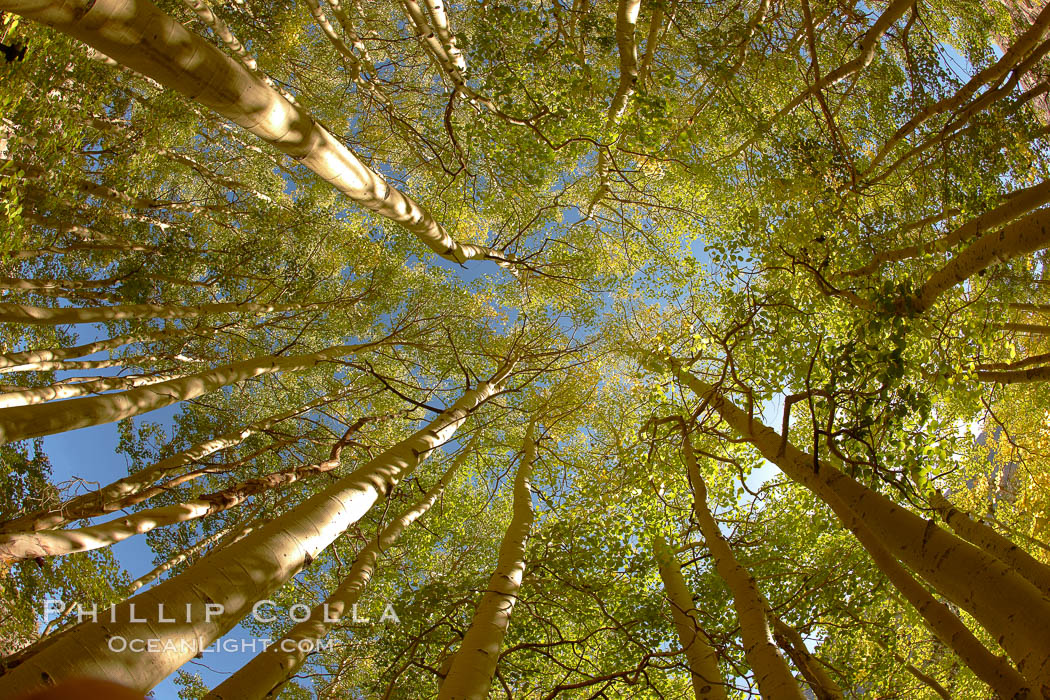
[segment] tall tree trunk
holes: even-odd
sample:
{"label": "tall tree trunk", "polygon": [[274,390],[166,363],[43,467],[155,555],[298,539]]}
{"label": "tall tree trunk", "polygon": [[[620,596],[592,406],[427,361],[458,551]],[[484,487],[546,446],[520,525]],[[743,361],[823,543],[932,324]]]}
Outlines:
{"label": "tall tree trunk", "polygon": [[718,655],[708,641],[707,634],[700,625],[693,599],[682,574],[680,566],[674,554],[662,536],[658,536],[654,538],[655,556],[680,643],[685,653],[696,700],[726,700],[726,682],[718,666]]}
{"label": "tall tree trunk", "polygon": [[745,656],[750,666],[762,697],[771,700],[786,698],[799,700],[803,698],[798,684],[774,642],[766,615],[768,604],[758,589],[753,576],[736,558],[707,505],[707,489],[696,460],[688,435],[683,435],[683,454],[688,470],[688,478],[694,494],[694,511],[703,539],[711,553],[718,573],[730,590],[739,621]]}
{"label": "tall tree trunk", "polygon": [[156,580],[166,572],[182,562],[192,557],[216,543],[220,546],[237,541],[258,527],[258,521],[254,524],[245,524],[239,527],[218,531],[212,535],[200,540],[190,547],[180,551],[131,583],[128,588],[128,594],[131,594]]}
{"label": "tall tree trunk", "polygon": [[900,312],[921,313],[930,308],[942,293],[997,262],[1002,262],[1043,249],[1050,245],[1050,209],[1039,209],[997,231],[986,233],[956,255],[938,271],[931,275],[913,297],[902,300]]}
{"label": "tall tree trunk", "polygon": [[288,357],[266,356],[252,358],[154,385],[132,389],[124,392],[70,400],[54,404],[41,404],[0,409],[0,444],[30,438],[113,422],[145,413],[200,396],[251,378],[281,372],[300,371],[330,360],[339,358],[373,346],[378,343],[338,346],[313,353]]}
{"label": "tall tree trunk", "polygon": [[511,616],[517,599],[525,566],[525,554],[534,519],[529,481],[536,452],[534,438],[535,416],[528,426],[524,438],[522,458],[514,481],[513,515],[501,543],[496,567],[459,648],[453,657],[447,674],[441,683],[438,694],[439,700],[483,700],[488,697],[496,669],[502,642],[510,623]]}
{"label": "tall tree trunk", "polygon": [[48,368],[40,363],[62,361],[85,356],[135,343],[157,341],[197,333],[197,328],[176,327],[132,333],[68,348],[42,349],[0,354],[0,371],[43,371]]}
{"label": "tall tree trunk", "polygon": [[313,648],[326,637],[333,627],[357,602],[371,579],[380,555],[394,544],[405,529],[429,510],[471,452],[469,447],[463,449],[438,481],[425,494],[421,500],[383,528],[356,556],[348,574],[327,599],[312,610],[308,619],[295,625],[291,630],[225,680],[207,695],[205,700],[254,700],[277,697],[281,689],[297,672]]}
{"label": "tall tree trunk", "polygon": [[163,374],[119,376],[105,377],[72,383],[64,381],[41,387],[28,387],[0,394],[0,409],[34,405],[48,402],[117,390],[124,390],[171,381],[185,375],[165,373]]}
{"label": "tall tree trunk", "polygon": [[956,534],[974,544],[1012,568],[1031,582],[1050,597],[1050,567],[1037,560],[1024,550],[990,527],[957,508],[939,492],[934,492],[930,500],[932,506]]}
{"label": "tall tree trunk", "polygon": [[1018,671],[1010,665],[1006,659],[993,653],[985,647],[948,606],[934,598],[924,586],[912,576],[878,540],[867,526],[837,497],[829,496],[826,502],[863,546],[877,566],[895,588],[921,616],[927,628],[969,668],[979,679],[988,684],[997,697],[1023,699],[1029,696],[1030,686]]}
{"label": "tall tree trunk", "polygon": [[874,273],[885,263],[894,262],[916,257],[924,252],[931,253],[944,252],[959,244],[970,240],[985,232],[1005,224],[1050,201],[1050,181],[1045,181],[1037,185],[1007,194],[999,205],[990,210],[970,219],[941,238],[922,245],[906,246],[876,254],[864,265],[845,272],[843,276],[862,276]]}
{"label": "tall tree trunk", "polygon": [[775,641],[788,656],[810,685],[817,700],[842,700],[844,696],[841,687],[828,675],[819,659],[812,655],[805,646],[805,642],[797,630],[783,622],[779,617],[770,612],[770,619],[773,625],[773,636]]}
{"label": "tall tree trunk", "polygon": [[198,461],[211,454],[235,446],[253,434],[264,431],[286,420],[339,399],[345,391],[333,395],[328,395],[302,406],[268,417],[195,445],[97,490],[76,496],[55,508],[30,513],[0,524],[0,533],[35,531],[59,527],[72,521],[99,516],[119,510],[129,505],[127,499],[142,492],[164,476],[183,467]]}
{"label": "tall tree trunk", "polygon": [[[145,693],[237,624],[258,600],[264,600],[317,556],[419,465],[432,451],[448,441],[469,415],[483,402],[495,394],[511,369],[508,363],[493,378],[467,391],[429,424],[373,460],[236,543],[210,553],[181,573],[100,614],[98,623],[87,621],[68,631],[62,638],[0,677],[0,696],[13,697],[71,678],[105,678]],[[139,654],[108,651],[114,637],[133,645],[151,643],[161,651]],[[175,617],[175,623],[160,620]]]}
{"label": "tall tree trunk", "polygon": [[293,104],[248,69],[184,27],[147,0],[75,0],[69,3],[50,0],[1,0],[0,8],[42,23],[79,39],[110,57],[234,121],[307,167],[355,202],[405,227],[437,254],[456,263],[485,258],[506,261],[505,257],[488,247],[459,243],[418,203],[389,184],[300,106]]}
{"label": "tall tree trunk", "polygon": [[231,313],[259,315],[278,312],[315,310],[325,305],[320,303],[298,304],[265,304],[245,302],[203,304],[198,306],[180,306],[165,304],[138,304],[92,307],[41,307],[4,303],[0,303],[0,321],[23,324],[51,325],[110,322],[123,320],[174,319],[198,318],[205,315]]}
{"label": "tall tree trunk", "polygon": [[315,464],[301,465],[258,477],[186,502],[142,510],[110,521],[72,530],[45,530],[28,533],[0,534],[0,564],[21,560],[64,555],[107,547],[133,536],[146,533],[154,529],[201,518],[236,507],[252,496],[280,488],[289,484],[330,471],[340,466],[342,449],[352,433],[352,428],[332,447],[328,460]]}

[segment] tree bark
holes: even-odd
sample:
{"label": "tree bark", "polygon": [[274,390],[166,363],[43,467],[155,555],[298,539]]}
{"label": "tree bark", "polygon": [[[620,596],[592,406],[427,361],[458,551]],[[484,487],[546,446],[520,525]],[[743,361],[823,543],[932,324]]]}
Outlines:
{"label": "tree bark", "polygon": [[718,654],[708,641],[708,636],[699,623],[697,612],[693,603],[693,598],[682,575],[680,566],[672,551],[663,537],[654,537],[654,553],[680,643],[685,653],[696,700],[727,700],[726,683],[718,665]]}
{"label": "tree bark", "polygon": [[939,492],[934,492],[930,500],[931,505],[956,534],[972,543],[1010,567],[1023,576],[1050,597],[1050,567],[1037,560],[1027,552],[987,525],[957,508]]}
{"label": "tree bark", "polygon": [[513,516],[501,542],[497,565],[458,650],[453,657],[447,674],[441,683],[438,694],[439,700],[485,700],[488,696],[495,673],[502,641],[506,633],[518,595],[525,566],[525,554],[534,519],[529,480],[535,458],[535,444],[534,440],[535,418],[529,424],[524,438],[522,458],[514,481]]}
{"label": "tree bark", "polygon": [[335,469],[341,465],[341,452],[352,431],[348,430],[345,436],[333,446],[329,458],[317,464],[301,465],[251,479],[183,503],[146,509],[110,521],[72,530],[44,530],[28,533],[0,534],[0,564],[22,560],[64,555],[107,547],[133,536],[146,533],[154,529],[201,518],[236,507],[252,496],[279,488]]}
{"label": "tree bark", "polygon": [[405,227],[442,258],[461,263],[474,259],[506,260],[502,255],[485,246],[462,244],[451,237],[425,208],[392,186],[300,106],[293,104],[251,71],[184,27],[147,0],[1,0],[0,9],[43,23],[78,39],[136,71],[226,117],[281,150],[359,204]]}
{"label": "tree bark", "polygon": [[928,581],[941,595],[968,612],[995,637],[1011,657],[1026,680],[1035,688],[1050,687],[1050,638],[1045,633],[1050,627],[1050,604],[1037,588],[1012,569],[977,548],[894,503],[881,494],[860,484],[831,465],[803,452],[732,403],[719,390],[682,370],[674,359],[666,361],[679,380],[708,402],[731,427],[792,479],[807,487],[830,505],[840,498],[854,516],[866,525],[889,551]]}
{"label": "tree bark", "polygon": [[1050,209],[1039,209],[997,231],[984,234],[968,247],[956,255],[939,270],[929,277],[913,298],[904,300],[902,311],[920,313],[930,308],[940,295],[957,284],[998,262],[1002,262],[1040,250],[1050,245]]}
{"label": "tree bark", "polygon": [[39,325],[53,325],[109,322],[127,320],[172,319],[190,319],[213,314],[232,313],[259,315],[289,311],[305,311],[317,309],[324,304],[262,304],[246,302],[204,304],[197,306],[176,306],[164,304],[138,304],[92,307],[41,307],[4,303],[0,303],[0,322]]}
{"label": "tree bark", "polygon": [[75,496],[56,508],[31,513],[0,524],[0,533],[35,531],[55,528],[73,521],[111,513],[126,506],[128,497],[138,494],[152,485],[160,478],[183,467],[198,461],[211,454],[233,447],[255,433],[264,431],[288,419],[338,399],[340,394],[334,396],[328,395],[302,406],[266,418],[197,444],[95,491]]}
{"label": "tree bark", "polygon": [[30,438],[113,422],[159,409],[172,404],[191,399],[251,378],[286,371],[300,371],[330,360],[352,354],[377,344],[376,343],[338,346],[314,353],[287,357],[265,356],[245,360],[150,386],[136,388],[120,393],[73,399],[55,404],[41,404],[0,409],[0,444]]}
{"label": "tree bark", "polygon": [[788,656],[809,684],[817,700],[842,700],[844,696],[841,688],[826,672],[821,661],[811,654],[805,646],[805,642],[797,630],[784,622],[770,611],[770,619],[773,625],[773,636],[775,641]]}

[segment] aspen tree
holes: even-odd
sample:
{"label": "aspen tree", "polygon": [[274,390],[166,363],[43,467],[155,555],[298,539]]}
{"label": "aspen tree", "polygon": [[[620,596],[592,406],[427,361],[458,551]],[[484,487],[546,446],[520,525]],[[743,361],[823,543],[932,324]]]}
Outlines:
{"label": "aspen tree", "polygon": [[41,387],[24,388],[0,394],[0,409],[14,407],[35,405],[48,402],[117,390],[123,390],[152,385],[173,380],[185,376],[175,373],[148,374],[106,377],[73,383],[63,382]]}
{"label": "aspen tree", "polygon": [[4,0],[0,5],[2,9],[48,25],[77,38],[132,69],[226,117],[281,150],[360,205],[405,227],[437,254],[458,264],[481,258],[509,264],[507,256],[484,246],[460,243],[451,237],[430,213],[409,196],[397,190],[298,105],[291,103],[242,65],[192,33],[147,0],[78,0],[78,4],[30,0]]}
{"label": "aspen tree", "polygon": [[31,350],[0,355],[0,371],[8,372],[17,371],[44,371],[51,368],[42,363],[64,361],[137,343],[162,340],[196,333],[200,330],[193,327],[171,327],[157,330],[149,330],[92,342],[73,347]]}
{"label": "aspen tree", "polygon": [[249,359],[152,385],[128,390],[120,393],[73,399],[56,404],[41,404],[0,409],[0,442],[7,442],[113,422],[207,394],[220,388],[252,378],[275,373],[300,371],[328,361],[350,355],[384,342],[337,346],[313,353],[288,357],[266,356]]}
{"label": "aspen tree", "polygon": [[694,496],[694,512],[705,543],[712,555],[718,574],[728,587],[733,597],[733,605],[738,617],[745,654],[762,697],[777,700],[781,698],[803,698],[802,693],[789,668],[774,642],[766,614],[768,604],[758,589],[753,576],[736,558],[708,507],[706,484],[700,472],[688,434],[683,436],[683,454],[688,470],[688,477]]}
{"label": "aspen tree", "polygon": [[[424,458],[447,441],[478,406],[499,392],[514,364],[507,362],[489,379],[468,390],[431,422],[374,459],[237,542],[205,556],[181,573],[100,614],[99,622],[83,622],[43,649],[0,677],[0,695],[15,696],[72,678],[108,678],[144,693],[236,625],[257,601],[265,599],[315,558],[421,463]],[[128,642],[150,640],[160,651],[143,655],[106,652],[108,640],[116,636]]]}
{"label": "aspen tree", "polygon": [[[623,115],[629,100],[635,89],[639,74],[638,67],[637,45],[635,38],[636,26],[641,6],[641,0],[618,0],[616,14],[616,27],[615,31],[619,60],[619,78],[617,88],[610,103],[606,117],[606,131],[613,131]],[[610,157],[607,148],[601,147],[598,152],[597,171],[599,178],[599,188],[592,198],[589,207],[589,211],[609,193]]]}
{"label": "aspen tree", "polygon": [[930,276],[911,298],[903,302],[903,309],[915,313],[921,313],[930,308],[941,294],[968,278],[994,264],[1032,253],[1050,246],[1050,209],[1039,209],[997,231],[984,234]]}
{"label": "aspen tree", "polygon": [[706,631],[700,626],[693,598],[682,575],[680,566],[666,540],[661,536],[655,536],[654,541],[655,557],[679,640],[686,657],[694,694],[697,700],[723,700],[727,698],[725,680],[718,666],[718,655],[708,640]]}
{"label": "aspen tree", "polygon": [[335,624],[357,603],[373,575],[380,555],[394,544],[404,530],[427,512],[440,496],[460,467],[473,450],[469,447],[463,448],[446,471],[416,504],[386,525],[356,556],[348,574],[334,591],[320,604],[313,608],[308,618],[292,627],[284,636],[235,672],[207,695],[205,700],[240,699],[246,700],[277,697],[284,685],[298,672],[312,649],[329,633]]}
{"label": "aspen tree", "polygon": [[227,540],[232,543],[245,536],[255,529],[258,525],[246,525],[239,528],[232,528],[218,531],[207,537],[200,540],[190,547],[181,551],[138,578],[129,585],[128,592],[130,594],[160,578],[166,572],[214,544],[220,543],[216,546],[222,546],[222,540]]}
{"label": "aspen tree", "polygon": [[954,532],[1014,569],[1050,597],[1050,567],[1037,560],[1025,551],[987,525],[954,506],[943,494],[935,490],[930,497],[930,504]]}
{"label": "aspen tree", "polygon": [[0,532],[5,533],[51,529],[73,521],[111,513],[133,503],[129,498],[139,495],[159,479],[212,454],[238,445],[250,436],[268,430],[284,421],[337,400],[347,392],[343,391],[332,395],[327,395],[301,406],[273,415],[199,443],[159,461],[97,490],[75,496],[57,507],[43,511],[35,511],[0,524]]}
{"label": "aspen tree", "polygon": [[205,304],[198,306],[178,306],[163,304],[140,304],[94,307],[40,307],[0,303],[0,322],[53,325],[109,322],[125,320],[171,319],[191,319],[213,314],[233,313],[259,315],[292,311],[306,311],[321,308],[328,304],[263,304],[247,302]]}
{"label": "aspen tree", "polygon": [[860,484],[834,467],[803,452],[727,399],[719,390],[680,368],[672,359],[670,365],[675,376],[698,395],[705,398],[727,424],[758,449],[764,457],[831,505],[840,499],[854,516],[863,522],[892,554],[925,578],[941,595],[968,612],[995,637],[1011,657],[1024,678],[1037,689],[1050,684],[1050,641],[1042,631],[1050,627],[1050,604],[1038,589],[1012,569],[975,547],[892,502],[881,494]]}
{"label": "aspen tree", "polygon": [[439,700],[483,700],[487,698],[496,670],[501,645],[510,623],[512,613],[517,601],[525,566],[525,554],[534,519],[529,481],[535,458],[536,448],[534,436],[536,418],[534,416],[526,429],[522,449],[522,457],[515,476],[513,494],[513,514],[500,546],[497,564],[458,650],[453,655],[447,674],[441,682],[438,693]]}
{"label": "aspen tree", "polygon": [[295,482],[334,470],[341,465],[341,453],[351,433],[349,429],[342,439],[335,443],[327,460],[314,464],[301,465],[247,480],[238,484],[180,503],[146,509],[109,521],[72,530],[42,530],[30,533],[0,534],[0,562],[10,562],[15,560],[64,555],[106,547],[133,536],[146,533],[154,529],[201,518],[236,507],[252,496],[274,490]]}
{"label": "aspen tree", "polygon": [[802,637],[796,629],[785,623],[773,613],[769,614],[774,639],[811,686],[813,692],[817,700],[840,700],[844,697],[842,689],[826,672],[821,661],[809,652]]}

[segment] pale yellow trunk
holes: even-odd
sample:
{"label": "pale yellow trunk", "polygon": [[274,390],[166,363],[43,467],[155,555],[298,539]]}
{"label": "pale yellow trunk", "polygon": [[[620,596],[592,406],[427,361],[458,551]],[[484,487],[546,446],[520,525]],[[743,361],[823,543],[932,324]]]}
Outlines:
{"label": "pale yellow trunk", "polygon": [[934,492],[930,500],[932,506],[954,532],[996,558],[1030,581],[1046,595],[1050,596],[1050,567],[1037,560],[1024,550],[990,527],[957,508],[939,492]]}
{"label": "pale yellow trunk", "polygon": [[437,254],[459,264],[474,259],[506,260],[501,254],[483,246],[459,243],[445,232],[428,210],[389,184],[300,106],[289,102],[265,81],[200,37],[193,34],[147,0],[1,0],[0,8],[48,25],[82,41],[123,64],[221,114],[284,152],[360,205],[405,227]]}
{"label": "pale yellow trunk", "polygon": [[729,425],[790,477],[813,491],[830,505],[839,498],[893,555],[928,581],[941,595],[968,612],[995,637],[1012,658],[1025,679],[1035,688],[1050,687],[1050,637],[1045,633],[1050,627],[1050,603],[1036,587],[1002,562],[896,504],[877,492],[860,484],[831,465],[813,458],[782,439],[777,433],[740,409],[713,387],[681,369],[673,359],[667,362],[679,379],[710,404]]}
{"label": "pale yellow trunk", "polygon": [[71,521],[99,516],[119,510],[127,505],[127,499],[146,490],[159,479],[173,472],[198,461],[209,455],[235,446],[253,434],[264,431],[290,418],[336,400],[341,394],[326,396],[300,407],[274,415],[200,443],[116,481],[98,490],[74,497],[57,508],[34,512],[0,524],[0,532],[36,531],[58,527]]}
{"label": "pale yellow trunk", "polygon": [[154,529],[201,518],[236,507],[252,496],[288,485],[333,470],[339,466],[341,453],[347,435],[332,447],[330,458],[317,464],[302,465],[248,480],[222,490],[182,503],[145,509],[110,521],[71,530],[42,530],[34,532],[0,534],[0,563],[54,556],[60,556],[107,547],[136,535],[144,534]]}
{"label": "pale yellow trunk", "polygon": [[739,621],[745,656],[750,666],[762,697],[771,700],[781,699],[802,700],[802,693],[786,662],[779,652],[771,633],[766,615],[768,604],[758,589],[753,576],[736,558],[708,507],[706,485],[698,467],[689,436],[684,436],[683,455],[687,464],[689,481],[694,493],[694,511],[703,539],[711,553],[717,571],[730,590]]}
{"label": "pale yellow trunk", "polygon": [[92,307],[39,307],[5,303],[0,303],[0,321],[23,324],[54,325],[108,322],[130,320],[171,319],[190,319],[213,314],[232,313],[260,315],[270,313],[313,310],[319,308],[321,304],[264,304],[244,302],[240,303],[215,303],[196,306],[179,306],[164,304],[138,304]]}
{"label": "pale yellow trunk", "polygon": [[207,695],[205,700],[254,700],[277,697],[281,689],[297,672],[313,649],[359,600],[371,578],[380,555],[395,543],[403,531],[428,510],[438,498],[470,452],[469,448],[463,450],[435,485],[429,489],[416,505],[392,521],[358,553],[346,577],[325,601],[312,610],[308,619],[295,625],[291,630],[225,680]]}
{"label": "pale yellow trunk", "polygon": [[709,643],[707,634],[700,625],[693,599],[674,554],[663,537],[657,536],[654,540],[654,553],[680,643],[685,653],[696,700],[727,700],[725,679],[718,666],[718,655]]}
{"label": "pale yellow trunk", "polygon": [[842,700],[844,696],[841,688],[826,672],[821,661],[811,654],[805,646],[805,642],[797,630],[783,622],[780,618],[770,613],[770,619],[773,625],[773,635],[775,640],[788,656],[810,685],[817,700]]}
{"label": "pale yellow trunk", "polygon": [[514,606],[517,601],[525,565],[525,554],[534,519],[529,480],[535,456],[534,429],[536,424],[534,419],[528,426],[524,440],[522,457],[514,482],[513,516],[501,543],[497,564],[459,648],[454,654],[447,674],[441,683],[438,693],[439,700],[484,700],[488,695],[495,673],[502,642],[509,626]]}
{"label": "pale yellow trunk", "polygon": [[311,354],[287,357],[267,356],[246,360],[150,386],[141,387],[118,393],[70,400],[54,404],[41,404],[0,409],[0,443],[4,443],[114,422],[207,394],[220,388],[256,377],[286,371],[301,371],[326,361],[349,355],[372,346],[372,344],[337,346]]}

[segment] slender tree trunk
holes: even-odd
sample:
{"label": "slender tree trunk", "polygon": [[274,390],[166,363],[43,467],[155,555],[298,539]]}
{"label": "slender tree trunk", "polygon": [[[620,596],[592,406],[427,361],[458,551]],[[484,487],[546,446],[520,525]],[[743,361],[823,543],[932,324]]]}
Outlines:
{"label": "slender tree trunk", "polygon": [[843,274],[847,276],[862,276],[874,273],[885,263],[900,261],[918,256],[923,252],[941,252],[946,251],[981,234],[1011,221],[1050,201],[1050,181],[1045,181],[1032,187],[1009,193],[998,206],[969,220],[938,240],[922,245],[906,246],[877,254],[866,264]]}
{"label": "slender tree trunk", "polygon": [[264,431],[286,420],[336,400],[342,396],[342,392],[334,395],[328,395],[302,406],[266,418],[195,445],[95,491],[79,495],[52,509],[33,512],[0,524],[0,533],[35,531],[55,528],[73,521],[102,515],[119,510],[129,505],[128,499],[146,490],[159,479],[170,473],[204,458],[211,454],[235,446],[253,434]]}
{"label": "slender tree trunk", "polygon": [[281,372],[300,371],[330,360],[352,354],[375,345],[376,342],[356,345],[338,346],[310,354],[286,357],[269,356],[257,357],[150,386],[136,388],[120,393],[73,399],[55,404],[41,404],[0,409],[0,444],[113,422],[159,409],[172,404],[191,399],[251,378]]}
{"label": "slender tree trunk", "polygon": [[[289,580],[386,495],[436,448],[447,442],[469,415],[484,401],[494,395],[511,368],[505,364],[493,378],[469,390],[429,424],[373,460],[236,543],[208,554],[179,575],[171,578],[100,614],[98,622],[86,621],[66,633],[60,639],[0,677],[0,696],[15,697],[67,679],[86,677],[106,678],[145,693],[237,624],[258,600],[264,600]],[[159,652],[137,654],[108,651],[110,642],[115,636],[131,645],[151,643]],[[174,617],[175,623],[162,621]]]}
{"label": "slender tree trunk", "polygon": [[780,647],[788,656],[810,685],[817,700],[842,700],[844,696],[841,687],[828,675],[819,659],[810,654],[803,639],[797,630],[783,622],[780,618],[770,612],[770,619],[773,624],[773,635],[774,639]]}
{"label": "slender tree trunk", "polygon": [[264,304],[245,302],[203,304],[198,306],[179,306],[164,304],[138,304],[92,307],[39,307],[4,303],[0,303],[0,322],[41,325],[54,325],[109,322],[127,320],[172,319],[191,319],[213,314],[230,313],[259,315],[289,311],[306,311],[318,309],[324,304]]}
{"label": "slender tree trunk", "polygon": [[683,455],[688,468],[688,476],[694,495],[694,512],[704,541],[711,552],[717,572],[729,588],[739,620],[745,656],[750,666],[762,697],[771,700],[783,698],[802,700],[801,690],[786,662],[775,645],[766,615],[768,604],[759,591],[751,573],[739,563],[721,532],[707,505],[707,488],[699,469],[688,435],[683,439]]}
{"label": "slender tree trunk", "polygon": [[831,496],[826,502],[867,551],[879,569],[896,589],[922,617],[927,628],[959,658],[974,674],[994,691],[997,697],[1021,700],[1029,696],[1030,686],[1016,669],[1011,666],[1005,658],[996,655],[986,648],[947,605],[935,599],[923,585],[912,576],[878,540],[867,526],[838,498]]}
{"label": "slender tree trunk", "polygon": [[317,464],[301,465],[248,480],[219,491],[203,495],[187,502],[147,509],[106,522],[73,530],[45,530],[28,533],[0,534],[0,564],[22,560],[64,555],[107,547],[133,536],[146,533],[154,529],[201,518],[236,507],[252,496],[277,489],[304,479],[328,472],[340,466],[342,450],[351,434],[350,429],[332,448],[329,458]]}
{"label": "slender tree trunk", "polygon": [[873,159],[870,168],[874,168],[902,141],[925,121],[930,118],[959,108],[978,92],[984,85],[993,84],[1004,76],[1032,50],[1037,47],[1050,24],[1050,7],[1047,7],[1035,20],[1032,26],[1018,38],[996,63],[979,72],[972,78],[957,92],[928,106],[916,114],[881,146],[880,150]]}
{"label": "slender tree trunk", "polygon": [[1027,552],[987,525],[958,509],[939,492],[934,492],[930,500],[932,506],[957,535],[967,540],[1014,569],[1050,597],[1050,567],[1038,561]]}
{"label": "slender tree trunk", "polygon": [[682,575],[680,566],[674,554],[663,537],[657,536],[654,540],[655,556],[680,643],[685,653],[696,700],[727,700],[726,683],[718,665],[718,654],[708,641],[708,636],[699,623],[697,612],[690,592]]}
{"label": "slender tree trunk", "polygon": [[438,255],[455,262],[488,258],[506,261],[505,257],[488,247],[460,243],[448,235],[428,210],[389,184],[300,106],[291,103],[258,76],[185,28],[147,0],[75,0],[66,3],[53,0],[1,0],[0,8],[48,25],[86,43],[110,57],[234,121],[307,167],[355,202],[407,228]]}
{"label": "slender tree trunk", "polygon": [[68,348],[41,349],[10,353],[0,355],[0,371],[43,371],[49,368],[41,363],[61,361],[85,356],[135,343],[157,341],[195,333],[199,330],[195,328],[169,328],[161,330],[153,330],[125,335]]}
{"label": "slender tree trunk", "polygon": [[676,361],[669,360],[672,370],[680,380],[709,403],[729,425],[790,477],[808,488],[830,504],[840,498],[852,514],[866,525],[892,554],[926,579],[941,595],[968,612],[995,637],[1012,658],[1024,677],[1035,688],[1050,687],[1050,637],[1045,633],[1050,627],[1050,604],[1037,588],[1002,562],[896,504],[881,494],[860,484],[831,465],[814,459],[736,406],[714,387],[681,370]]}
{"label": "slender tree trunk", "polygon": [[510,623],[512,612],[517,600],[525,567],[525,554],[534,519],[529,482],[535,456],[534,430],[536,421],[534,417],[526,431],[523,446],[523,453],[514,482],[513,515],[501,543],[497,565],[458,650],[453,656],[448,672],[439,687],[438,700],[485,700],[488,696],[495,673],[502,642]]}
{"label": "slender tree trunk", "polygon": [[[619,82],[607,112],[605,128],[607,132],[614,129],[623,115],[638,80],[637,47],[635,36],[638,17],[642,0],[618,0],[616,15],[616,38],[619,60]],[[610,158],[607,147],[600,147],[598,152],[597,171],[599,178],[599,188],[593,196],[589,207],[590,211],[609,192]],[[619,141],[618,136],[613,142]]]}
{"label": "slender tree trunk", "polygon": [[200,540],[192,546],[179,552],[169,559],[134,581],[129,586],[128,591],[129,595],[156,580],[165,573],[180,563],[194,556],[208,547],[234,533],[233,542],[251,532],[256,526],[246,525],[242,527],[224,530],[220,530],[208,537]]}
{"label": "slender tree trunk", "polygon": [[64,381],[42,387],[24,388],[0,394],[0,409],[36,405],[48,402],[117,390],[124,390],[171,381],[185,375],[165,373],[159,374],[103,377],[91,380],[72,383]]}
{"label": "slender tree trunk", "polygon": [[281,689],[297,672],[313,648],[326,637],[333,627],[357,602],[371,579],[380,555],[394,544],[405,529],[429,510],[436,501],[470,453],[470,448],[464,448],[434,486],[429,489],[418,503],[388,524],[358,553],[346,577],[326,600],[312,610],[308,619],[295,625],[291,630],[225,680],[206,696],[204,700],[255,700],[277,697]]}

